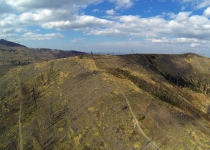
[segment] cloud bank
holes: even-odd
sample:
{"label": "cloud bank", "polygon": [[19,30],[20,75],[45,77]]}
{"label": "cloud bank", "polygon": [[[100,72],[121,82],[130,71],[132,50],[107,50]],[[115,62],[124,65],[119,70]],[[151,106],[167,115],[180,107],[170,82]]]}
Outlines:
{"label": "cloud bank", "polygon": [[[86,36],[93,36],[91,35],[99,36],[123,38],[141,38],[145,41],[153,43],[168,43],[166,44],[188,43],[188,47],[195,48],[210,41],[210,0],[173,0],[173,2],[177,2],[184,7],[189,5],[192,9],[192,11],[183,11],[184,9],[178,13],[168,12],[149,17],[141,17],[141,15],[121,15],[121,12],[127,9],[132,9],[132,8],[138,0],[107,0],[110,4],[114,5],[112,9],[103,10],[95,9],[91,11],[95,13],[104,13],[104,15],[100,17],[96,15],[85,13],[85,9],[92,5],[96,6],[106,1],[104,0],[57,0],[53,1],[49,0],[5,0],[0,0],[0,32],[1,38],[12,39],[23,38],[21,39],[40,40],[48,40],[58,38],[65,38],[61,31],[67,31],[71,30],[80,32]],[[43,30],[47,29],[50,33],[40,33],[42,32],[32,30],[33,27],[39,28]],[[203,9],[203,14],[198,15],[193,13],[193,10],[197,10],[199,9]],[[166,1],[162,1],[163,4]],[[83,37],[78,39],[84,39]]]}

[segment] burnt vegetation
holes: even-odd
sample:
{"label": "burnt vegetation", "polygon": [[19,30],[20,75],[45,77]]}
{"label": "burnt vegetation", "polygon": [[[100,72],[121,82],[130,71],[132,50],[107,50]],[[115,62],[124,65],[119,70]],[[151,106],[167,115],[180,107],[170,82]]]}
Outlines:
{"label": "burnt vegetation", "polygon": [[191,97],[186,95],[182,97],[182,94],[177,91],[172,90],[164,85],[160,82],[159,81],[158,85],[155,85],[137,76],[131,74],[129,71],[120,69],[118,68],[109,68],[107,71],[113,75],[119,78],[122,78],[127,79],[131,81],[137,86],[145,91],[165,102],[173,106],[179,107],[180,108],[191,113],[193,115],[197,117],[205,117],[205,113],[204,113],[196,108],[196,107],[190,104],[189,101],[191,101]]}
{"label": "burnt vegetation", "polygon": [[0,149],[19,149],[21,144],[20,137],[22,137],[22,145],[24,149],[139,149],[148,149],[152,148],[152,144],[157,143],[157,149],[187,149],[199,147],[201,149],[209,149],[210,108],[209,103],[210,82],[209,77],[210,63],[209,59],[192,54],[178,55],[141,54],[117,56],[107,55],[97,55],[46,49],[35,49],[7,47],[0,47],[0,51],[5,57],[7,53],[11,56],[0,59],[2,67],[10,66],[10,70],[0,77],[0,118],[1,122],[0,127]]}

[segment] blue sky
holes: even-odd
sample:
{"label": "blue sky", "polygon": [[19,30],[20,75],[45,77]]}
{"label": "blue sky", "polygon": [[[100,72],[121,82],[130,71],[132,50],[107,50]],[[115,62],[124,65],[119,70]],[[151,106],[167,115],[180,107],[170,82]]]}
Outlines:
{"label": "blue sky", "polygon": [[0,38],[20,43],[29,47],[38,48],[47,48],[69,50],[75,50],[87,52],[102,53],[119,53],[123,54],[128,53],[182,53],[191,52],[196,53],[210,57],[210,0],[53,0],[0,0]]}

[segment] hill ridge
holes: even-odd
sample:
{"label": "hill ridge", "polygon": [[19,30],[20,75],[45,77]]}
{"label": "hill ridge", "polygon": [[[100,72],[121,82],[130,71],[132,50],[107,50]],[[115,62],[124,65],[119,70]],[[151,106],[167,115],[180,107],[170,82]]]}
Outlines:
{"label": "hill ridge", "polygon": [[23,47],[27,47],[25,46],[11,41],[3,40],[5,39],[0,39],[0,44],[7,46],[16,47],[14,46]]}

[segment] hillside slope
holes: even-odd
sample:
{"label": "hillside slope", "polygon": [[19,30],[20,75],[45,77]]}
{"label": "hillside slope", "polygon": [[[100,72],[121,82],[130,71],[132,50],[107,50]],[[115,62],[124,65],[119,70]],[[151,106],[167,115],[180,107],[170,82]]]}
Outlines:
{"label": "hillside slope", "polygon": [[210,103],[209,80],[210,59],[192,54],[186,55],[131,55],[119,56],[101,55],[78,57],[73,57],[36,63],[25,66],[19,66],[12,69],[0,78],[0,116],[1,120],[0,127],[0,149],[76,149],[80,150],[97,149],[185,149],[210,149]]}
{"label": "hillside slope", "polygon": [[68,57],[72,56],[83,55],[86,53],[75,51],[68,51],[58,50],[54,50],[43,48],[36,49],[32,48],[28,48],[22,45],[8,41],[4,40],[0,40],[0,68],[1,72],[0,73],[0,77],[5,74],[8,70],[17,66],[21,66],[26,65],[33,63],[41,62],[51,60]]}

